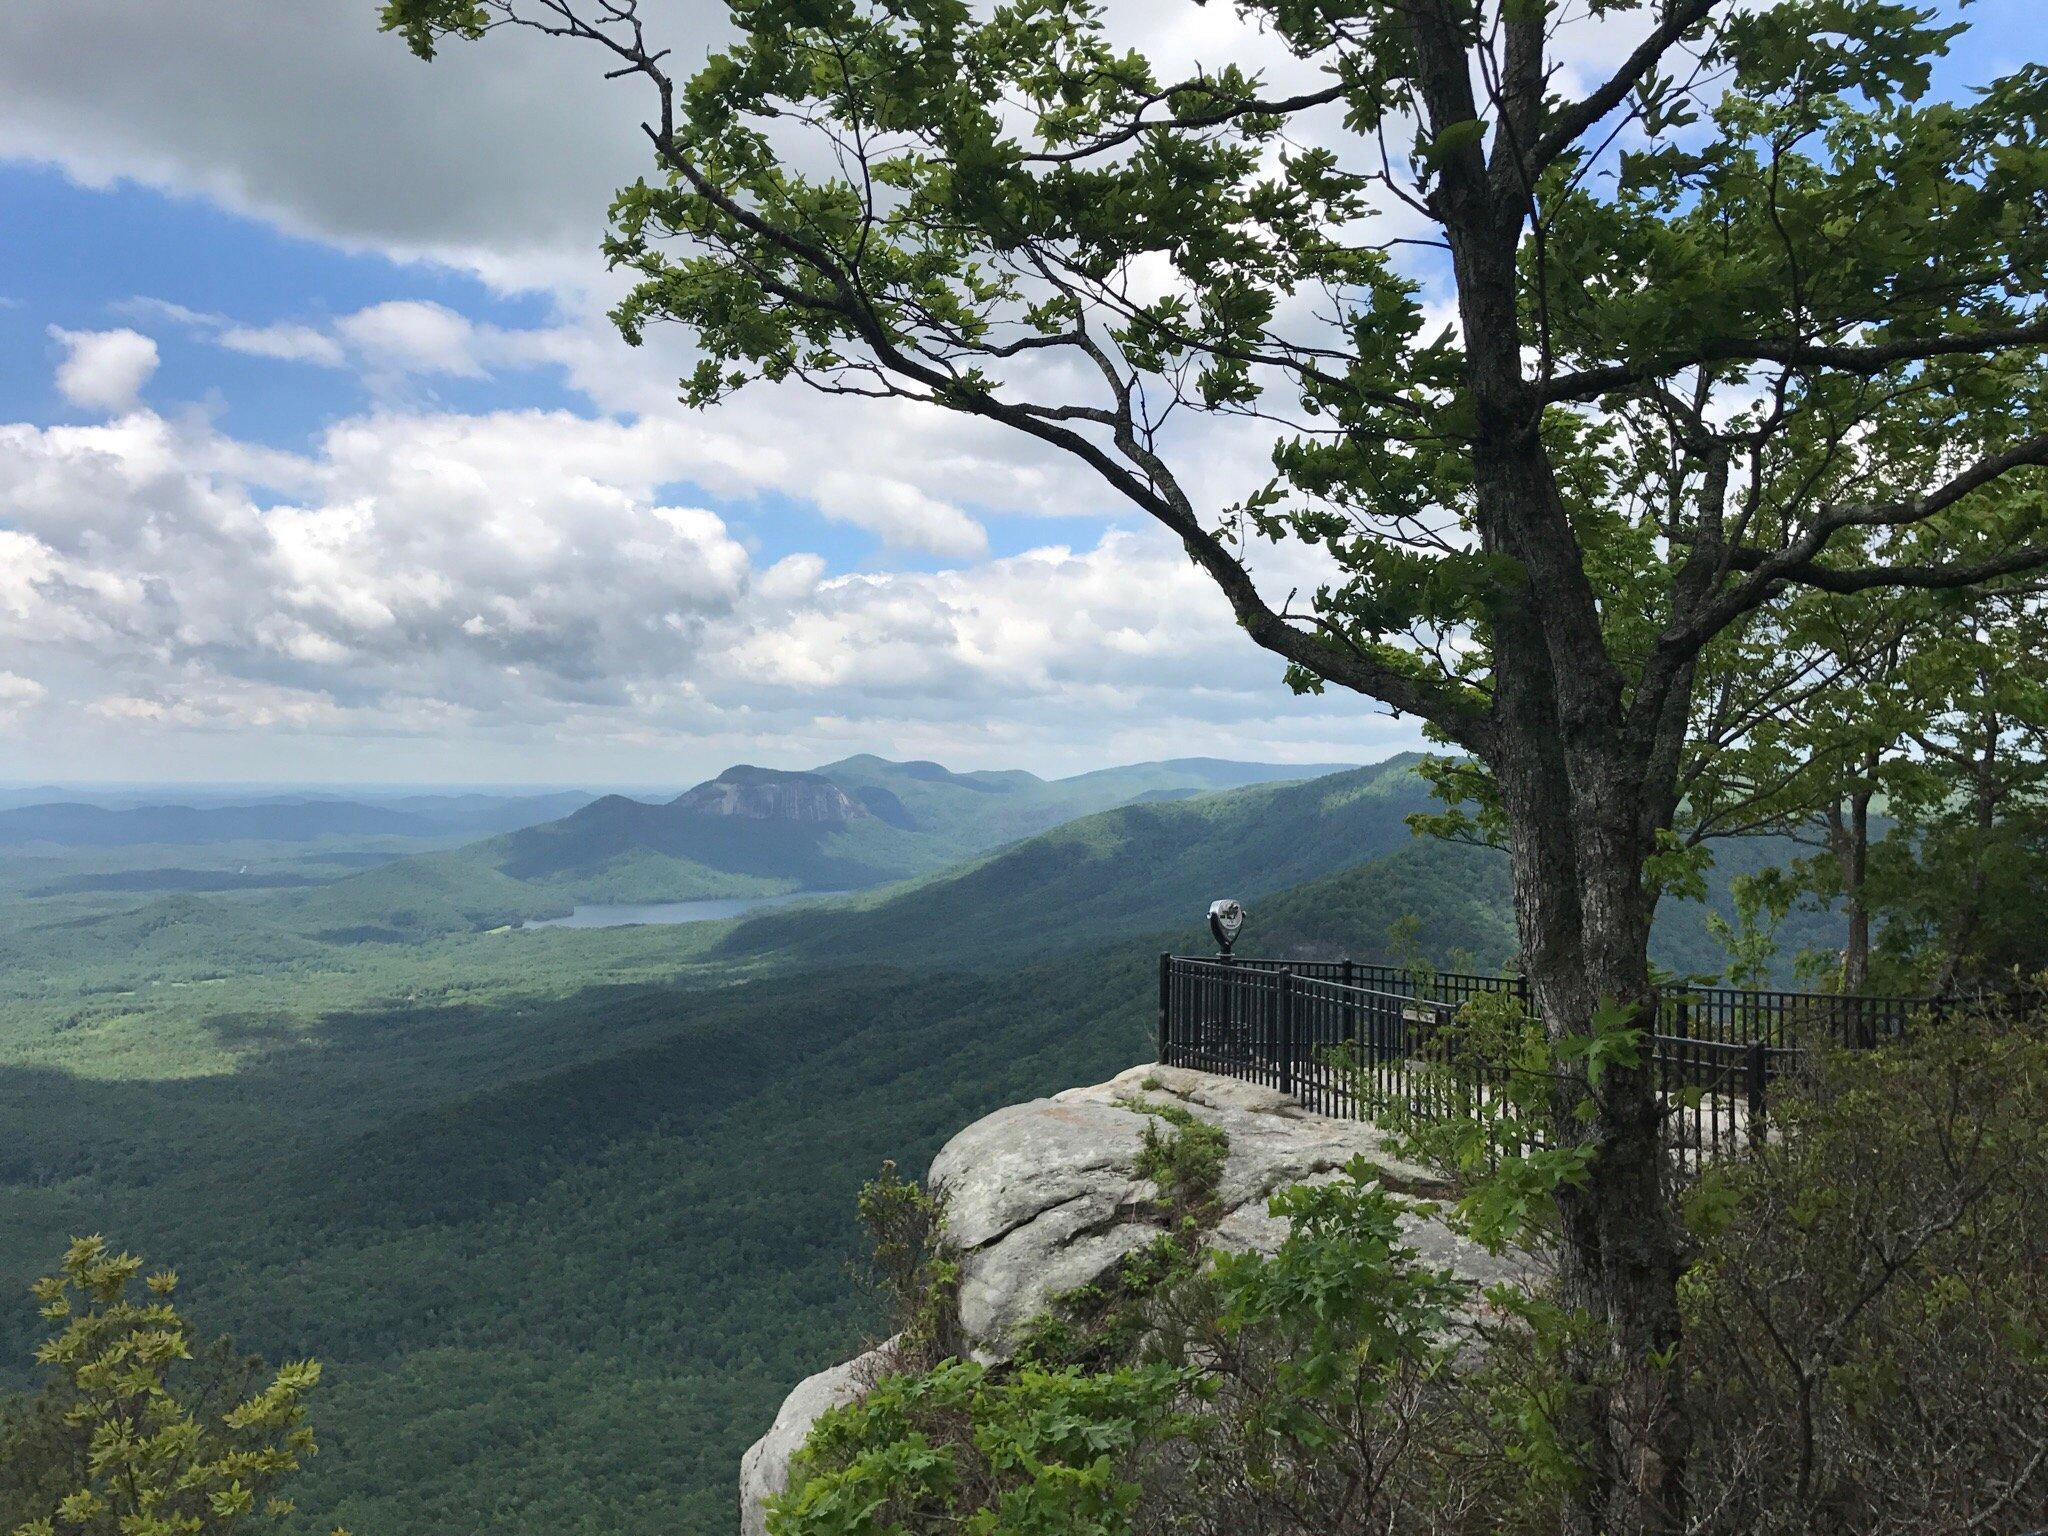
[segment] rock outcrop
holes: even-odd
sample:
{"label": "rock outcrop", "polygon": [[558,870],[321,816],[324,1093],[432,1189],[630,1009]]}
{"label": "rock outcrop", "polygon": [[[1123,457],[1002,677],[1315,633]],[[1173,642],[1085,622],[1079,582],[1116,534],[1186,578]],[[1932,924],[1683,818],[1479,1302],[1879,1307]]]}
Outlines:
{"label": "rock outcrop", "polygon": [[[945,1201],[947,1242],[959,1253],[959,1320],[971,1352],[986,1364],[1009,1360],[1024,1327],[1061,1294],[1108,1278],[1125,1257],[1150,1245],[1168,1228],[1168,1201],[1144,1170],[1146,1130],[1160,1122],[1145,1107],[1184,1112],[1223,1131],[1229,1142],[1217,1183],[1212,1248],[1272,1252],[1286,1235],[1286,1225],[1265,1210],[1271,1194],[1287,1186],[1333,1179],[1356,1156],[1377,1165],[1387,1186],[1423,1197],[1446,1193],[1431,1170],[1394,1158],[1383,1133],[1369,1124],[1314,1115],[1272,1088],[1186,1069],[1149,1065],[1131,1069],[1109,1082],[998,1110],[957,1134],[934,1159],[927,1182]],[[820,1413],[856,1397],[880,1358],[873,1353],[805,1380],[785,1402],[768,1434],[748,1452],[742,1468],[742,1536],[764,1531],[761,1501],[787,1485],[788,1463]],[[1409,1241],[1429,1264],[1452,1269],[1482,1285],[1511,1276],[1514,1268],[1424,1215],[1407,1217]]]}
{"label": "rock outcrop", "polygon": [[675,809],[688,814],[811,824],[840,825],[872,814],[836,784],[818,774],[767,769],[737,764],[715,778],[698,785],[670,802]]}
{"label": "rock outcrop", "polygon": [[[1172,1067],[1142,1065],[1106,1083],[999,1110],[956,1135],[933,1161],[928,1182],[946,1202],[948,1240],[961,1252],[959,1303],[962,1327],[978,1358],[989,1364],[1007,1359],[1020,1330],[1060,1293],[1097,1282],[1167,1229],[1159,1191],[1140,1169],[1146,1129],[1154,1120],[1134,1105],[1174,1106],[1224,1131],[1229,1145],[1215,1196],[1222,1215],[1211,1233],[1214,1247],[1273,1251],[1286,1227],[1265,1210],[1270,1196],[1282,1187],[1329,1178],[1361,1154],[1382,1169],[1389,1186],[1424,1196],[1445,1193],[1432,1171],[1392,1157],[1382,1132],[1368,1124],[1311,1114],[1286,1095],[1258,1084]],[[1410,1237],[1434,1262],[1493,1279],[1494,1260],[1436,1223],[1417,1217]]]}
{"label": "rock outcrop", "polygon": [[787,1489],[791,1459],[802,1446],[814,1422],[829,1410],[855,1401],[886,1363],[891,1346],[886,1342],[875,1349],[805,1379],[787,1396],[768,1432],[743,1455],[740,1474],[741,1536],[765,1536],[765,1501]]}

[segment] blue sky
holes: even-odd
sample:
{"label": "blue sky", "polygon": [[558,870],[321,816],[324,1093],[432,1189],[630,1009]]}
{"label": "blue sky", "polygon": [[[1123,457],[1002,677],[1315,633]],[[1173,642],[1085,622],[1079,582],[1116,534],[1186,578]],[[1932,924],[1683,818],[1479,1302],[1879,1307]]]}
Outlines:
{"label": "blue sky", "polygon": [[[0,374],[0,419],[55,423],[91,421],[97,413],[67,401],[57,387],[54,363],[63,351],[48,327],[87,331],[118,324],[142,326],[157,344],[160,361],[150,385],[151,396],[203,410],[219,429],[241,440],[291,452],[305,452],[334,420],[374,409],[391,397],[357,371],[229,351],[194,329],[165,321],[164,304],[232,319],[247,326],[324,325],[373,305],[401,300],[445,307],[479,324],[534,331],[562,319],[556,300],[544,290],[506,290],[446,264],[336,248],[191,195],[179,195],[129,180],[98,188],[80,186],[52,164],[0,161],[0,225],[41,235],[18,246],[5,272],[0,341],[9,357],[43,361]],[[815,551],[835,572],[883,568],[938,569],[942,556],[897,548],[859,527],[818,516],[800,497],[769,492],[720,505],[764,559]],[[591,414],[595,404],[550,364],[502,365],[476,379],[444,375],[410,381],[406,403],[459,414],[534,408]],[[1015,554],[1055,538],[1093,540],[1100,517],[1024,518],[977,506],[993,555]],[[716,502],[703,488],[684,479],[662,486],[662,495]]]}
{"label": "blue sky", "polygon": [[[1178,753],[1361,762],[1418,744],[1416,730],[1355,699],[1292,700],[1171,545],[1069,470],[969,424],[761,390],[703,417],[673,406],[676,343],[630,353],[602,320],[613,291],[594,251],[610,186],[637,169],[628,107],[560,50],[462,49],[428,70],[373,30],[374,5],[298,0],[284,28],[261,0],[220,0],[198,15],[104,0],[14,0],[0,24],[0,433],[0,779],[136,779],[137,765],[191,780],[676,781],[740,758],[794,765],[862,750],[1055,771]],[[1939,83],[1951,91],[2038,52],[2037,0],[1984,0]],[[1217,429],[1191,449],[1202,484],[1246,488],[1261,464],[1256,440]],[[1130,14],[1172,46],[1198,46],[1215,13],[1148,0]],[[680,7],[681,34],[710,35],[716,6]]]}
{"label": "blue sky", "polygon": [[[238,215],[198,195],[174,194],[129,180],[94,189],[73,182],[56,165],[0,161],[0,224],[30,237],[11,241],[0,332],[8,357],[44,364],[9,369],[0,379],[0,411],[9,418],[47,422],[90,419],[92,412],[67,405],[55,386],[48,325],[87,330],[136,319],[127,307],[145,295],[201,312],[226,313],[247,324],[320,323],[385,300],[420,300],[453,308],[475,320],[513,327],[543,324],[552,306],[544,292],[499,292],[472,275],[431,261],[403,261],[288,234],[257,218]],[[163,357],[152,391],[172,400],[204,402],[226,432],[280,448],[303,449],[326,422],[371,404],[364,382],[354,373],[240,355],[206,343],[174,326],[148,325]],[[475,382],[437,384],[437,405],[471,411],[527,402],[572,408],[581,402],[550,370],[535,368]]]}

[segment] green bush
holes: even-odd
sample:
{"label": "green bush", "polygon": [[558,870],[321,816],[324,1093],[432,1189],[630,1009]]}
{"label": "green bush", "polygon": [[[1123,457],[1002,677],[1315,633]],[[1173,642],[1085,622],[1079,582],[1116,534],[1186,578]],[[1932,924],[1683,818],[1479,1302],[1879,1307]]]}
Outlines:
{"label": "green bush", "polygon": [[980,1536],[1122,1536],[1129,1531],[1143,1490],[1145,1462],[1156,1459],[1187,1422],[1182,1405],[1201,1388],[1197,1372],[1157,1364],[1098,1372],[1028,1366],[996,1375],[973,1363],[949,1361],[924,1374],[884,1377],[856,1404],[821,1418],[796,1466],[791,1492],[773,1505],[769,1528],[779,1536],[873,1536],[902,1531],[961,1531]]}
{"label": "green bush", "polygon": [[[55,1381],[30,1409],[13,1413],[1,1446],[24,1518],[14,1525],[14,1536],[213,1536],[278,1521],[292,1513],[292,1503],[272,1491],[316,1451],[303,1400],[321,1376],[317,1361],[280,1366],[270,1382],[245,1396],[238,1390],[247,1366],[218,1349],[193,1383],[190,1326],[171,1301],[178,1279],[170,1270],[148,1275],[141,1300],[129,1295],[144,1262],[90,1236],[73,1242],[59,1271],[34,1286],[43,1316],[58,1328],[37,1352],[37,1362],[55,1371]],[[235,1387],[219,1405],[208,1398],[224,1381]]]}
{"label": "green bush", "polygon": [[1196,1264],[1188,1248],[1133,1257],[1145,1275],[1126,1279],[1119,1307],[1103,1309],[1086,1365],[1046,1362],[1054,1341],[1074,1347],[1078,1307],[1043,1333],[1031,1356],[1003,1369],[949,1362],[882,1378],[859,1403],[821,1418],[798,1462],[791,1492],[770,1509],[774,1536],[861,1536],[952,1531],[1127,1536],[1160,1530],[1281,1530],[1368,1477],[1378,1488],[1355,1504],[1361,1522],[1330,1529],[1382,1529],[1385,1515],[1409,1506],[1432,1472],[1419,1458],[1397,1478],[1369,1477],[1368,1465],[1424,1421],[1439,1415],[1436,1383],[1458,1351],[1452,1317],[1468,1290],[1446,1274],[1420,1267],[1401,1236],[1402,1202],[1379,1186],[1373,1168],[1359,1161],[1336,1183],[1283,1191],[1271,1204],[1292,1226],[1276,1255],[1227,1254]]}
{"label": "green bush", "polygon": [[1885,1051],[1835,1054],[1773,1110],[1775,1133],[1766,1147],[1705,1177],[1687,1202],[1703,1248],[1684,1285],[1697,1434],[1694,1501],[1700,1530],[1736,1532],[2033,1532],[2048,1518],[2048,1034],[2038,1019],[2019,1027],[1966,1021],[1928,1028]]}
{"label": "green bush", "polygon": [[[862,1402],[822,1418],[769,1525],[775,1536],[933,1536],[953,1532],[1061,1532],[1128,1536],[1553,1536],[1590,1468],[1582,1392],[1567,1365],[1609,1352],[1599,1324],[1540,1287],[1472,1288],[1421,1263],[1403,1238],[1408,1211],[1362,1160],[1336,1182],[1282,1191],[1270,1206],[1290,1227],[1277,1253],[1204,1255],[1191,1237],[1136,1256],[1100,1298],[1067,1298],[1016,1365],[989,1368],[946,1360],[885,1377]],[[2048,1498],[2048,1037],[2039,1024],[1952,1023],[1876,1052],[1825,1056],[1774,1099],[1771,1138],[1746,1156],[1706,1170],[1683,1197],[1692,1238],[1680,1375],[1693,1434],[1688,1530],[1700,1536],[1981,1532],[2009,1536],[2038,1530]],[[1441,1215],[1504,1240],[1516,1191],[1567,1173],[1504,1156]],[[1200,1154],[1162,1135],[1149,1155],[1163,1186]],[[1623,1050],[1620,1019],[1575,1050]]]}

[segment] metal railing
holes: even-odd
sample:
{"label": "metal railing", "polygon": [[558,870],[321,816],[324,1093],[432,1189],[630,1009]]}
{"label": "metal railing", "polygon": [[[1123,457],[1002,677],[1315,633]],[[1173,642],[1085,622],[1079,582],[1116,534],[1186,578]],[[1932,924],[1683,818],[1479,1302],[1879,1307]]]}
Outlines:
{"label": "metal railing", "polygon": [[[1404,1117],[1424,1123],[1499,1111],[1516,1084],[1512,1068],[1471,1048],[1458,1027],[1463,1006],[1481,996],[1507,994],[1516,1000],[1509,1016],[1536,1022],[1525,978],[1425,971],[1361,962],[1164,955],[1159,960],[1159,1061],[1273,1086],[1315,1112],[1348,1118]],[[1766,1133],[1770,1087],[1818,1043],[1866,1049],[1903,1034],[1918,1019],[1939,1016],[1949,1005],[1942,999],[1692,987],[1660,992],[1648,1059],[1653,1082],[1666,1103],[1668,1144],[1683,1167],[1726,1154]]]}

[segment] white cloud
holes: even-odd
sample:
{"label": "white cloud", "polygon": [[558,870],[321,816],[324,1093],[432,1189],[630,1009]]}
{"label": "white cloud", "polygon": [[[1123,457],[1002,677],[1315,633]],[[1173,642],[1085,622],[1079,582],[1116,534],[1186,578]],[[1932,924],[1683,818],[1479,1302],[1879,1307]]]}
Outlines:
{"label": "white cloud", "polygon": [[0,723],[11,723],[43,700],[47,692],[43,685],[33,679],[10,672],[0,671]]}
{"label": "white cloud", "polygon": [[[1293,701],[1278,684],[1279,664],[1243,640],[1218,596],[1169,538],[1147,527],[946,570],[832,574],[815,554],[758,566],[718,513],[663,497],[698,445],[665,420],[593,421],[554,411],[466,416],[381,412],[336,423],[306,456],[279,460],[200,426],[137,412],[98,427],[0,427],[0,641],[49,685],[29,732],[11,731],[4,752],[31,774],[147,742],[170,763],[180,750],[290,765],[293,741],[332,742],[296,764],[460,761],[470,776],[618,778],[631,763],[663,778],[685,778],[735,758],[812,762],[858,748],[1047,767],[1180,752],[1362,758],[1412,741],[1357,700]],[[274,506],[252,493],[252,471],[292,489]]]}
{"label": "white cloud", "polygon": [[821,467],[807,487],[808,495],[825,514],[868,529],[895,546],[924,549],[948,558],[970,558],[987,552],[987,536],[981,525],[955,507],[904,481],[843,469]]}
{"label": "white cloud", "polygon": [[74,331],[51,325],[47,333],[65,348],[65,356],[56,369],[56,386],[67,401],[79,407],[115,412],[134,406],[139,391],[159,367],[158,345],[150,338],[127,327],[106,331]]}
{"label": "white cloud", "polygon": [[416,301],[392,301],[371,306],[342,319],[336,327],[343,339],[362,355],[371,367],[406,373],[438,373],[474,377],[483,372],[476,354],[475,329],[465,317],[439,304]]}
{"label": "white cloud", "polygon": [[[377,32],[377,6],[316,0],[217,0],[198,8],[135,5],[129,0],[17,0],[0,9],[0,154],[55,163],[90,186],[132,179],[210,200],[352,248],[441,256],[518,283],[599,268],[595,244],[610,192],[646,166],[635,101],[598,79],[583,51],[510,35],[488,49],[455,49],[431,67],[414,60],[397,40]],[[723,8],[706,4],[681,29],[698,32]],[[80,47],[82,38],[117,39],[118,47]]]}
{"label": "white cloud", "polygon": [[333,337],[314,327],[294,322],[258,327],[229,325],[219,331],[215,338],[222,347],[248,355],[334,367],[342,366],[345,361],[344,349]]}
{"label": "white cloud", "polygon": [[[751,389],[710,415],[682,412],[673,398],[691,355],[670,335],[627,350],[601,316],[610,296],[596,247],[610,191],[645,170],[635,92],[602,82],[587,50],[507,33],[423,67],[374,28],[375,8],[296,0],[223,0],[189,13],[113,0],[20,0],[0,10],[0,155],[48,160],[89,185],[130,177],[355,249],[454,262],[500,285],[548,288],[552,323],[519,331],[410,299],[323,319],[318,295],[283,315],[222,317],[158,300],[125,307],[138,326],[179,325],[238,353],[362,373],[381,409],[336,422],[296,453],[140,412],[94,427],[0,427],[0,633],[48,688],[29,735],[0,746],[33,773],[135,747],[220,769],[223,740],[234,741],[236,772],[305,769],[290,741],[333,743],[332,761],[403,772],[459,761],[458,776],[616,778],[630,762],[672,779],[743,756],[799,764],[859,749],[1046,768],[1173,753],[1361,759],[1415,740],[1352,698],[1294,701],[1172,540],[1120,505],[1083,469],[991,424],[905,404],[822,399],[795,387]],[[783,499],[954,568],[834,574],[814,553],[759,564],[741,525],[774,523],[778,551],[807,533]],[[425,411],[437,380],[494,377],[552,367],[606,418],[531,410],[455,416]],[[1117,19],[1161,48],[1162,70],[1243,53],[1248,35],[1230,9],[1134,0]],[[1264,478],[1266,435],[1255,423],[1203,421],[1173,445],[1185,479],[1220,507]],[[1066,545],[990,560],[984,518],[1053,515]],[[722,23],[723,6],[684,0],[664,18],[683,71]],[[1283,86],[1299,73],[1270,34],[1247,45]],[[1295,557],[1260,551],[1261,572],[1280,593],[1296,581]],[[120,36],[113,55],[81,53],[79,35]]]}
{"label": "white cloud", "polygon": [[104,664],[150,674],[181,668],[366,696],[591,698],[615,692],[624,678],[688,663],[705,616],[727,611],[743,592],[749,560],[714,513],[654,503],[652,487],[669,469],[650,432],[561,415],[513,413],[483,418],[376,416],[338,425],[296,470],[303,496],[280,506],[260,507],[245,484],[216,467],[236,461],[205,428],[180,428],[142,413],[103,428],[0,428],[0,512],[9,524],[0,628],[11,640],[80,648]]}

